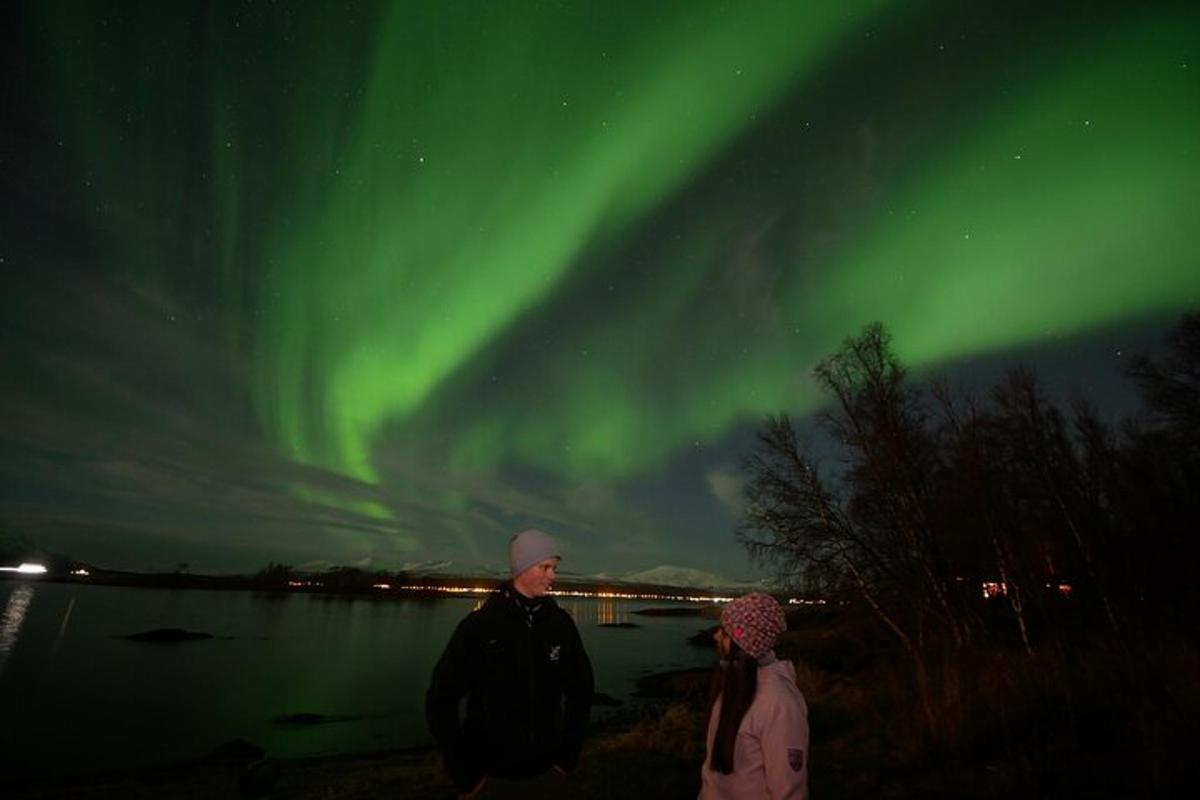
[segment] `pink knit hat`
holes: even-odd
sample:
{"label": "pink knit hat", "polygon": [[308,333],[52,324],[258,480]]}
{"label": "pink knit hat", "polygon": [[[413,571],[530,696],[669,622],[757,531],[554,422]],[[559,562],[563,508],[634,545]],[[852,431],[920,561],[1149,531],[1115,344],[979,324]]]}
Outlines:
{"label": "pink knit hat", "polygon": [[782,608],[774,598],[764,593],[750,593],[731,602],[724,610],[721,617],[722,629],[752,658],[760,658],[773,648],[777,636],[787,629],[786,619]]}

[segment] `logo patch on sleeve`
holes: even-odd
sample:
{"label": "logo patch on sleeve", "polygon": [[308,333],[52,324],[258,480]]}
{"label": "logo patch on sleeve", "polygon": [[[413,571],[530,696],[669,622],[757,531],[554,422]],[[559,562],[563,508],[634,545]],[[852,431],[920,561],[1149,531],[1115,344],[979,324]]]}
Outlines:
{"label": "logo patch on sleeve", "polygon": [[799,748],[787,748],[787,756],[789,765],[794,772],[800,772],[804,767],[805,758],[803,749]]}
{"label": "logo patch on sleeve", "polygon": [[560,653],[561,645],[553,645],[549,650],[549,661],[559,661],[560,657]]}

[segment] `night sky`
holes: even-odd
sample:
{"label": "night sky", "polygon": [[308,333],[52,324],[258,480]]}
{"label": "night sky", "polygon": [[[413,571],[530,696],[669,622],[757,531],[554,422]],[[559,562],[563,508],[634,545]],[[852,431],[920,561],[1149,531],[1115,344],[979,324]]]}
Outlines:
{"label": "night sky", "polygon": [[1200,303],[1200,15],[1194,3],[1138,3],[636,2],[8,3],[3,15],[0,256],[0,535],[113,567],[251,571],[270,561],[396,566],[449,559],[453,569],[501,565],[510,532],[535,524],[559,536],[572,572],[619,575],[668,563],[741,578],[755,573],[733,537],[741,483],[738,466],[764,413],[815,411],[811,366],[869,321],[883,321],[903,359],[918,371],[981,387],[1018,358],[1037,367],[1053,390],[1077,388],[1114,415],[1129,406],[1120,363]]}

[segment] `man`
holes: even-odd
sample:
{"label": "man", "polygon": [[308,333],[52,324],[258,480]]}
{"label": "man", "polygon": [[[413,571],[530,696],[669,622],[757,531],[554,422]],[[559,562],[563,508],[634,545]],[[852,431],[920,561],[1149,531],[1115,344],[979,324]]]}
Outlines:
{"label": "man", "polygon": [[[446,769],[463,798],[498,797],[509,792],[526,797],[545,791],[548,797],[563,790],[560,778],[576,767],[593,694],[592,668],[572,618],[548,596],[561,557],[551,536],[534,528],[515,535],[510,542],[511,581],[500,586],[479,609],[468,615],[457,627],[434,671],[426,700],[427,722],[442,752]],[[465,716],[459,713],[465,699]]]}

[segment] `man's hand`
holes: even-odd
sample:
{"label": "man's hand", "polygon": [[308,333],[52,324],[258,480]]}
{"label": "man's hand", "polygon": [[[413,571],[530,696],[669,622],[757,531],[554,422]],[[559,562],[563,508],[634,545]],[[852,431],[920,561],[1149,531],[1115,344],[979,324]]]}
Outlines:
{"label": "man's hand", "polygon": [[486,775],[480,779],[478,783],[470,792],[463,794],[459,794],[460,800],[470,800],[479,796],[483,790],[487,781]]}

